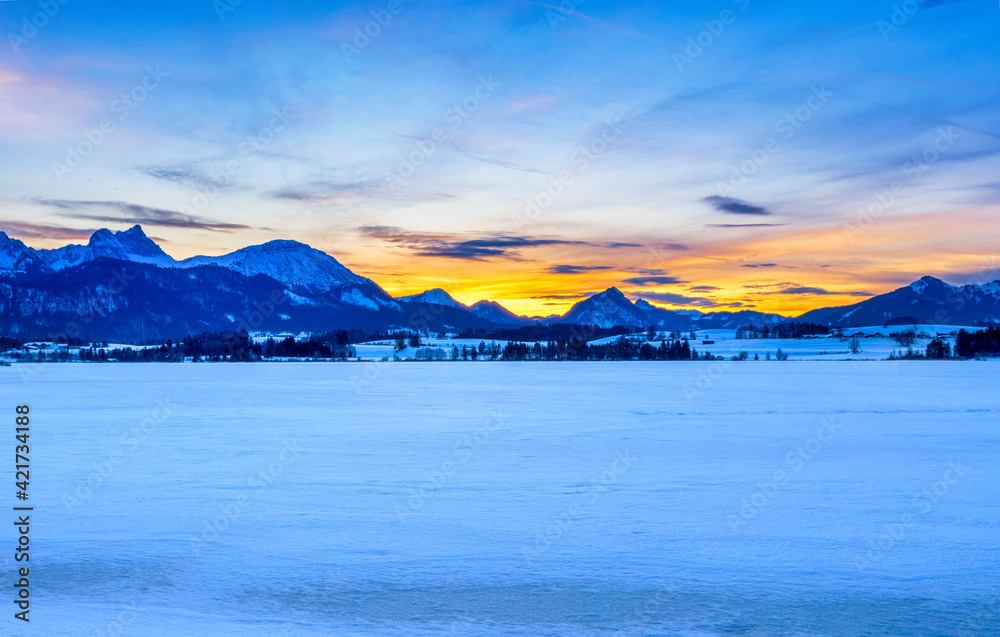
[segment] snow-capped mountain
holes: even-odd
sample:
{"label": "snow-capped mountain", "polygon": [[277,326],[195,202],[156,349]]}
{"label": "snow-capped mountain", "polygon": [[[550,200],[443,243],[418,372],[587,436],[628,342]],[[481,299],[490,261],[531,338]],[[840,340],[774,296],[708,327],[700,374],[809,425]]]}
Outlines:
{"label": "snow-capped mountain", "polygon": [[854,305],[819,309],[805,313],[797,319],[839,327],[867,326],[886,324],[919,323],[975,326],[980,323],[1000,323],[1000,280],[981,285],[952,286],[934,277],[926,276],[917,281],[886,294],[876,296]]}
{"label": "snow-capped mountain", "polygon": [[[182,335],[180,330],[281,329],[316,331],[354,327],[366,329],[400,328],[448,331],[522,325],[565,323],[671,330],[734,329],[749,325],[773,325],[790,320],[783,316],[752,311],[703,313],[695,310],[671,311],[639,299],[634,302],[614,287],[577,303],[564,316],[533,318],[518,316],[494,301],[481,301],[469,308],[440,288],[394,300],[372,280],[357,275],[328,254],[296,241],[273,241],[214,257],[200,256],[176,262],[137,226],[125,231],[98,230],[85,245],[72,245],[53,250],[36,250],[0,231],[0,333],[42,337],[76,323],[86,336],[129,340]],[[971,325],[1000,323],[1000,281],[979,285],[953,286],[933,277],[925,277],[909,285],[850,306],[814,310],[794,319],[840,327],[921,322],[934,324]],[[143,282],[136,286],[121,280],[125,273],[136,272]]]}
{"label": "snow-capped mountain", "polygon": [[528,317],[517,315],[498,303],[490,300],[481,300],[468,309],[473,314],[483,319],[499,325],[530,325],[534,323],[534,320]]}
{"label": "snow-capped mountain", "polygon": [[126,231],[112,232],[106,229],[95,231],[87,245],[69,245],[58,249],[33,251],[54,271],[61,271],[101,258],[109,258],[170,268],[191,268],[215,265],[247,276],[264,275],[280,283],[292,293],[307,296],[321,294],[330,296],[340,302],[370,309],[386,308],[399,309],[397,305],[387,293],[371,280],[355,274],[330,255],[297,241],[279,240],[244,248],[222,256],[197,256],[179,262],[167,254],[136,225]]}
{"label": "snow-capped mountain", "polygon": [[214,266],[168,268],[101,257],[87,261],[81,265],[37,276],[0,280],[0,334],[31,339],[54,339],[61,335],[124,342],[173,338],[204,332],[297,331],[322,332],[347,328],[384,329],[400,324],[405,319],[400,309],[344,302],[334,293],[305,296],[290,291],[280,283],[264,275],[247,276],[236,271]]}
{"label": "snow-capped mountain", "polygon": [[642,299],[632,303],[616,286],[573,305],[573,307],[557,322],[594,325],[605,328],[617,326],[644,327],[653,326],[670,330],[688,328],[691,324],[690,320],[672,311],[657,307]]}
{"label": "snow-capped mountain", "polygon": [[764,313],[750,310],[744,310],[736,312],[723,312],[703,313],[694,311],[685,313],[694,321],[697,329],[737,329],[748,326],[760,327],[777,325],[792,320],[787,317],[777,314]]}
{"label": "snow-capped mountain", "polygon": [[439,287],[416,294],[402,297],[397,297],[397,300],[406,302],[425,303],[463,309],[470,309],[466,306],[455,299],[447,292]]}
{"label": "snow-capped mountain", "polygon": [[162,266],[169,266],[175,263],[174,259],[165,253],[157,244],[147,237],[138,224],[126,231],[112,232],[106,229],[101,229],[93,233],[87,246],[74,244],[51,250],[37,250],[38,255],[55,271],[77,266],[85,262],[104,257],[139,263],[144,263]]}
{"label": "snow-capped mountain", "polygon": [[21,274],[28,274],[49,271],[49,267],[37,252],[20,241],[9,237],[6,233],[0,231],[0,276],[11,276]]}
{"label": "snow-capped mountain", "polygon": [[653,326],[663,330],[683,330],[691,328],[690,319],[679,312],[657,307],[645,300],[640,298],[634,304],[644,320],[643,327]]}
{"label": "snow-capped mountain", "polygon": [[670,310],[658,307],[641,298],[632,303],[618,288],[611,288],[577,304],[558,321],[582,324],[592,324],[607,328],[619,325],[644,328],[652,326],[665,330],[734,329],[749,325],[774,325],[791,320],[780,315],[750,311],[705,313],[695,310]]}
{"label": "snow-capped mountain", "polygon": [[368,279],[355,274],[331,256],[298,241],[276,240],[259,245],[250,246],[222,256],[196,256],[177,263],[177,267],[188,268],[209,265],[221,266],[248,276],[263,274],[288,286],[292,289],[301,289],[313,292],[327,291],[339,288],[357,286],[372,282]]}
{"label": "snow-capped mountain", "polygon": [[575,304],[559,321],[564,323],[587,324],[607,328],[618,326],[642,326],[644,321],[643,316],[630,300],[626,298],[622,292],[613,286],[607,290]]}

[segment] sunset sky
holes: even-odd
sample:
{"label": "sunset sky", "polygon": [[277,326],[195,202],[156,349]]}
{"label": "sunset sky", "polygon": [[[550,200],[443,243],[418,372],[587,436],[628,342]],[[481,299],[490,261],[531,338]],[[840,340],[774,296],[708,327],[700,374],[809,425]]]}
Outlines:
{"label": "sunset sky", "polygon": [[791,314],[822,306],[850,304],[931,274],[952,283],[976,282],[1000,269],[1000,6],[976,0],[773,2],[754,0],[691,2],[613,2],[602,0],[455,2],[380,0],[360,3],[230,0],[160,3],[3,0],[0,17],[6,40],[0,53],[0,229],[39,249],[86,241],[95,228],[125,229],[138,223],[175,258],[226,252],[281,237],[310,243],[398,295],[441,286],[465,303],[491,298],[520,313],[560,313],[582,297],[612,286],[665,307],[706,310],[750,308]]}

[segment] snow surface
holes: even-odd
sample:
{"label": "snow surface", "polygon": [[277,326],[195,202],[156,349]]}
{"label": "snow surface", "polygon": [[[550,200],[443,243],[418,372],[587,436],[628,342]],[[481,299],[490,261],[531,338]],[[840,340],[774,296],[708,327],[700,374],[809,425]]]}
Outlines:
{"label": "snow surface", "polygon": [[154,242],[145,235],[140,226],[136,225],[126,231],[112,232],[106,229],[100,229],[92,235],[87,246],[72,244],[57,249],[36,251],[52,268],[57,271],[76,266],[99,257],[106,257],[166,267],[174,266],[175,260],[168,255]]}
{"label": "snow surface", "polygon": [[[1000,532],[999,365],[976,363],[775,363],[217,364],[40,365],[0,368],[0,403],[32,405],[32,635],[235,636],[389,635],[716,636],[995,635],[999,614]],[[0,621],[4,634],[24,634],[8,612]]]}
{"label": "snow surface", "polygon": [[41,264],[41,260],[34,251],[18,240],[10,238],[5,232],[0,231],[0,274],[14,274],[26,272],[30,267]]}
{"label": "snow surface", "polygon": [[250,246],[222,256],[196,256],[177,263],[175,267],[195,267],[209,265],[217,265],[251,276],[262,274],[291,287],[304,287],[319,290],[328,290],[348,285],[366,284],[367,280],[354,274],[331,256],[300,242],[287,240],[276,240],[260,245]]}

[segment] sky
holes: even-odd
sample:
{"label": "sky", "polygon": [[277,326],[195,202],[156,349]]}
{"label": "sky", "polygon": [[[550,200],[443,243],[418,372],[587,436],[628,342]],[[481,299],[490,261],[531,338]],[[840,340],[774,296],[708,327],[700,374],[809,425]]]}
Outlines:
{"label": "sky", "polygon": [[138,223],[172,256],[214,255],[279,238],[308,242],[398,296],[440,286],[466,304],[489,298],[525,314],[552,314],[610,286],[670,309],[781,311],[788,314],[854,302],[932,274],[956,285],[999,279],[1000,191],[1000,6],[980,0],[878,0],[808,3],[754,0],[615,2],[603,0],[448,2],[381,0],[360,3],[236,0],[161,3],[1,0],[0,22],[0,229],[38,249],[83,242],[101,226],[120,231]]}

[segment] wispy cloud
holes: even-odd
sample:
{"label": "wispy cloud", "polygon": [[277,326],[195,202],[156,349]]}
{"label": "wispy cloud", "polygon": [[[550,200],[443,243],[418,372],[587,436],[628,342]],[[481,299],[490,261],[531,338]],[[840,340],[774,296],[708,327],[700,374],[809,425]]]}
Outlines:
{"label": "wispy cloud", "polygon": [[546,246],[587,246],[614,249],[628,247],[641,247],[637,244],[618,242],[603,243],[547,238],[525,237],[502,235],[491,235],[475,238],[466,238],[460,235],[439,234],[412,232],[396,226],[362,226],[356,229],[364,236],[403,246],[413,251],[415,256],[439,257],[473,261],[502,260],[522,260],[521,250]]}
{"label": "wispy cloud", "polygon": [[609,270],[613,269],[613,266],[592,266],[570,265],[561,264],[551,266],[547,269],[547,273],[561,275],[570,275],[581,274],[593,271]]}
{"label": "wispy cloud", "polygon": [[637,277],[626,279],[622,283],[633,285],[642,286],[655,286],[664,285],[683,284],[688,282],[672,276],[646,276],[644,277]]}
{"label": "wispy cloud", "polygon": [[712,207],[718,211],[730,214],[747,215],[771,215],[772,213],[766,208],[735,198],[714,195],[702,199],[713,206]]}
{"label": "wispy cloud", "polygon": [[561,301],[570,300],[580,300],[588,298],[602,292],[599,290],[592,291],[571,294],[538,294],[530,296],[532,299]]}
{"label": "wispy cloud", "polygon": [[685,306],[710,308],[726,306],[730,306],[734,304],[719,303],[711,299],[666,292],[650,292],[641,294],[643,299],[674,305]]}
{"label": "wispy cloud", "polygon": [[530,0],[526,0],[531,4],[562,14],[579,18],[591,23],[622,34],[637,38],[659,42],[659,39],[597,19],[566,6],[559,6],[552,4]]}
{"label": "wispy cloud", "polygon": [[848,292],[832,291],[817,287],[799,286],[794,287],[787,287],[783,289],[771,292],[762,292],[762,294],[797,295],[820,295],[824,296],[831,295],[843,296],[844,295],[860,297],[869,297],[873,295],[867,292]]}
{"label": "wispy cloud", "polygon": [[[173,211],[120,201],[90,201],[47,199],[37,198],[30,200],[35,204],[65,211],[56,214],[64,217],[91,220],[110,223],[120,223],[188,229],[230,232],[236,230],[244,230],[252,228],[244,224],[222,223]],[[89,210],[103,210],[107,212],[84,212]]]}
{"label": "wispy cloud", "polygon": [[179,165],[175,166],[147,166],[136,169],[141,173],[147,176],[183,186],[201,188],[211,185],[221,188],[226,185],[221,181],[213,180],[207,173],[192,165]]}
{"label": "wispy cloud", "polygon": [[8,233],[12,236],[34,238],[80,240],[87,240],[95,231],[91,229],[80,229],[49,225],[10,221],[0,221],[0,229]]}
{"label": "wispy cloud", "polygon": [[716,228],[746,228],[769,227],[777,227],[790,225],[792,222],[786,222],[784,223],[769,223],[747,224],[705,224],[705,227]]}

